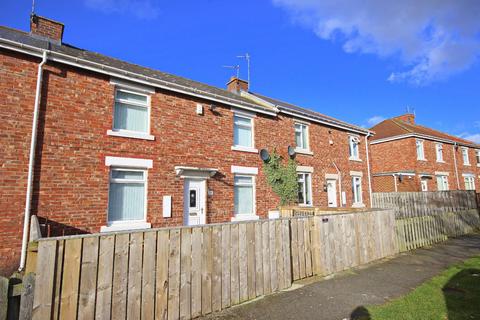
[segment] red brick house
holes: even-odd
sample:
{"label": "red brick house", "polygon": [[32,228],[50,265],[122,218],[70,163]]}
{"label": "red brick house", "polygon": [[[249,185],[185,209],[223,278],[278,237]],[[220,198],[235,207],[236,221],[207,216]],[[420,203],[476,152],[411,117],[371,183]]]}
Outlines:
{"label": "red brick house", "polygon": [[475,190],[480,191],[480,145],[419,125],[415,123],[415,114],[406,114],[401,116],[385,120],[370,129],[376,133],[369,141],[371,153],[372,185],[374,192],[459,190]]}
{"label": "red brick house", "polygon": [[32,16],[30,33],[0,26],[0,142],[3,148],[0,154],[0,237],[1,273],[6,273],[17,267],[26,238],[29,215],[36,214],[44,226],[46,235],[69,234],[265,218],[278,207],[278,199],[266,182],[258,150],[277,151],[286,159],[288,146],[296,147],[300,206],[370,206],[370,182],[367,139],[369,131],[315,112],[246,91],[246,81],[231,79],[226,90],[104,56],[63,43],[63,24],[37,16]]}

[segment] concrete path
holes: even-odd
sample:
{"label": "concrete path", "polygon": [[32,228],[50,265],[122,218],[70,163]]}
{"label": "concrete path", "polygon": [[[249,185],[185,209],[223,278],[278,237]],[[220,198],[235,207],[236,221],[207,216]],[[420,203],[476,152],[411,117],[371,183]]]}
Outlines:
{"label": "concrete path", "polygon": [[350,319],[353,311],[359,307],[367,305],[380,304],[405,294],[451,265],[476,255],[480,255],[480,234],[450,240],[428,249],[419,249],[396,257],[392,259],[347,272],[328,280],[315,279],[299,289],[283,292],[213,314],[203,319],[254,319],[258,320],[281,319],[310,319],[335,320]]}

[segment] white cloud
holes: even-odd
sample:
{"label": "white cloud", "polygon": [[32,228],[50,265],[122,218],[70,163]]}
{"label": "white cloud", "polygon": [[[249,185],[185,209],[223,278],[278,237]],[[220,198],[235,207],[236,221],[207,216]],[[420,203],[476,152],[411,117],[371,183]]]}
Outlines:
{"label": "white cloud", "polygon": [[155,19],[159,13],[159,9],[157,5],[153,0],[84,0],[85,5],[90,8],[104,13],[110,14],[115,13],[126,14],[130,14],[134,16],[139,19],[148,20]]}
{"label": "white cloud", "polygon": [[386,119],[385,117],[376,115],[377,116],[370,117],[372,118],[367,119],[367,123],[370,127],[375,125],[385,120]]}
{"label": "white cloud", "polygon": [[461,137],[460,138],[468,140],[473,142],[476,143],[480,144],[480,133],[473,133],[475,134],[467,133],[463,133],[457,136]]}
{"label": "white cloud", "polygon": [[387,79],[393,82],[404,81],[419,85],[446,78],[451,75],[466,70],[476,62],[480,54],[480,0],[406,0],[396,1],[374,0],[272,0],[275,4],[288,10],[296,21],[312,29],[322,39],[341,42],[345,51],[349,53],[355,52],[376,54],[381,57],[393,56],[399,59],[405,69],[392,73]]}

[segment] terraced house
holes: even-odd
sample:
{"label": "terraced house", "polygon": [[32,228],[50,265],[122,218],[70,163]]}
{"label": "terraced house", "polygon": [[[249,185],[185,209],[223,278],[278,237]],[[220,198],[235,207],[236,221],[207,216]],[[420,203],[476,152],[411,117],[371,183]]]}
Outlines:
{"label": "terraced house", "polygon": [[122,61],[63,43],[63,24],[38,16],[32,16],[30,33],[0,26],[0,142],[2,146],[0,173],[0,250],[3,272],[18,262],[30,214],[38,215],[47,235],[99,232],[152,227],[199,224],[265,218],[278,208],[279,200],[266,182],[259,153],[260,149],[275,150],[286,159],[288,146],[295,147],[298,166],[299,204],[306,206],[358,207],[369,206],[370,200],[367,130],[318,113],[248,91],[246,81],[234,78],[229,81],[226,90]]}
{"label": "terraced house", "polygon": [[386,120],[370,129],[376,133],[370,140],[373,188],[374,192],[417,191],[472,190],[480,191],[480,146],[470,141],[458,138],[439,131],[416,124],[414,114],[407,114]]}

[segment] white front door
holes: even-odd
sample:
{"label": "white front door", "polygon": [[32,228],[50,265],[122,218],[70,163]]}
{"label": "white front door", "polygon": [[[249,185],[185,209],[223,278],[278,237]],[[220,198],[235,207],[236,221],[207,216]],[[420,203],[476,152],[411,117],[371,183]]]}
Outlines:
{"label": "white front door", "polygon": [[205,196],[206,192],[206,180],[190,179],[185,179],[184,192],[184,207],[185,225],[195,225],[206,224],[206,200]]}
{"label": "white front door", "polygon": [[336,180],[327,180],[327,191],[328,203],[328,207],[337,207],[337,197],[336,184]]}

